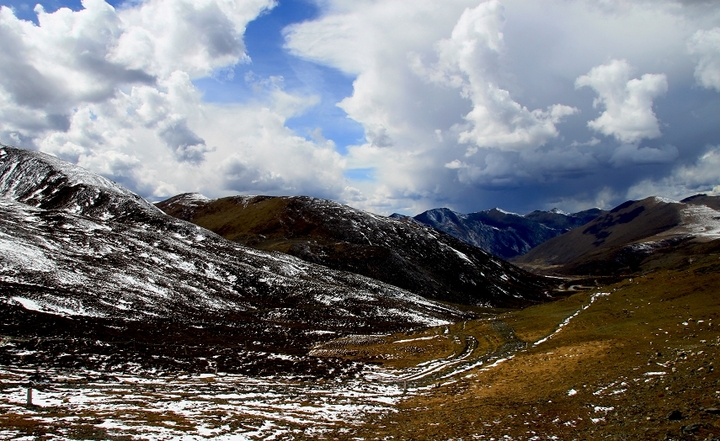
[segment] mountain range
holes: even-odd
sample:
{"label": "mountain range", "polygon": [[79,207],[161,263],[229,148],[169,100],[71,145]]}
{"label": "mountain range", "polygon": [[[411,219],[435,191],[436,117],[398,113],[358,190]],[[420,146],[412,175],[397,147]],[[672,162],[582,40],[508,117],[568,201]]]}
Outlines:
{"label": "mountain range", "polygon": [[213,200],[187,193],[153,205],[116,183],[43,153],[0,146],[0,391],[0,438],[97,439],[641,439],[714,440],[719,432],[717,302],[720,262],[720,197],[699,194],[679,202],[653,197],[625,203],[607,212],[568,215],[555,211],[518,216],[495,208],[475,217],[436,209],[423,214],[457,230],[470,216],[496,236],[498,250],[522,249],[534,241],[546,240],[513,261],[523,269],[412,218],[375,216],[331,201],[306,197],[238,196]]}
{"label": "mountain range", "polygon": [[305,197],[239,196],[210,200],[195,194],[183,194],[156,204],[165,212],[208,229],[234,242],[266,251],[277,251],[330,268],[364,275],[410,291],[430,299],[463,304],[508,307],[525,305],[547,299],[551,284],[477,248],[427,226],[412,222],[375,215],[327,200]]}
{"label": "mountain range", "polygon": [[599,275],[628,274],[666,266],[670,262],[661,262],[668,259],[679,261],[694,255],[704,255],[717,250],[720,236],[720,196],[696,195],[680,201],[673,201],[657,197],[651,197],[635,201],[628,201],[599,216],[587,224],[545,242],[513,261],[533,271],[567,275],[574,274]]}
{"label": "mountain range", "polygon": [[[454,322],[472,317],[472,313],[446,302],[483,307],[518,307],[549,300],[558,282],[533,275],[436,230],[415,223],[377,216],[324,200],[305,198],[234,197],[212,201],[184,194],[159,205],[185,219],[208,222],[218,233],[167,214],[137,195],[107,179],[43,153],[0,146],[0,313],[4,318],[0,333],[57,342],[44,353],[45,360],[56,360],[53,355],[74,348],[84,339],[94,335],[100,341],[132,342],[139,361],[152,362],[151,352],[170,364],[199,363],[198,352],[177,353],[181,344],[203,353],[215,350],[207,342],[222,341],[222,347],[237,345],[241,354],[224,362],[238,369],[247,368],[246,353],[259,350],[304,355],[315,342],[344,335],[394,332]],[[88,352],[85,362],[97,356]]]}
{"label": "mountain range", "polygon": [[[411,218],[416,221],[442,231],[467,243],[478,247],[495,256],[508,260],[526,253],[531,249],[544,242],[589,222],[602,214],[602,210],[595,208],[571,214],[567,214],[557,209],[546,211],[534,211],[525,215],[508,212],[498,208],[467,214],[458,213],[446,208],[439,208],[426,211]],[[403,215],[393,214],[394,218],[403,218]]]}

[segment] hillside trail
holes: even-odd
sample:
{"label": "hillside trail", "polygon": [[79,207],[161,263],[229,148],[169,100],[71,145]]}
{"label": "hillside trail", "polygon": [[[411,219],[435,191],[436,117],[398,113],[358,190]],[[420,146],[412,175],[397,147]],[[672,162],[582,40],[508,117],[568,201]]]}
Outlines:
{"label": "hillside trail", "polygon": [[[423,362],[412,368],[405,368],[398,371],[382,370],[377,372],[374,379],[383,382],[402,386],[405,393],[414,393],[413,389],[420,390],[429,386],[438,386],[474,369],[490,369],[513,357],[519,352],[542,344],[555,336],[574,319],[593,305],[598,298],[609,295],[609,293],[596,293],[590,296],[589,300],[560,321],[549,334],[535,341],[523,341],[516,336],[515,331],[509,324],[498,318],[490,319],[489,325],[495,335],[483,335],[475,336],[460,332],[450,336],[456,341],[464,343],[462,350],[448,357]],[[481,346],[490,349],[483,352],[478,352]],[[480,345],[478,338],[484,339],[485,345]]]}

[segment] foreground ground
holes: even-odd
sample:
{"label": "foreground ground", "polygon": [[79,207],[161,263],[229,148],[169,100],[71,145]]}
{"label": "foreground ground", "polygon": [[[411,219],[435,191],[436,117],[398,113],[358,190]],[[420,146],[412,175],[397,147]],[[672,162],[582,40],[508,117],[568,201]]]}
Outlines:
{"label": "foreground ground", "polygon": [[[141,370],[110,375],[105,372],[74,369],[39,371],[18,365],[0,365],[0,439],[309,439],[518,440],[575,439],[720,440],[720,375],[716,369],[720,329],[720,255],[706,255],[665,270],[582,291],[552,303],[424,331],[420,334],[346,338],[316,347],[311,354],[319,360],[331,357],[367,363],[323,381],[301,376],[256,377],[219,373],[194,374]],[[32,406],[26,406],[29,381],[35,381]],[[3,340],[3,351],[14,351],[12,339]]]}

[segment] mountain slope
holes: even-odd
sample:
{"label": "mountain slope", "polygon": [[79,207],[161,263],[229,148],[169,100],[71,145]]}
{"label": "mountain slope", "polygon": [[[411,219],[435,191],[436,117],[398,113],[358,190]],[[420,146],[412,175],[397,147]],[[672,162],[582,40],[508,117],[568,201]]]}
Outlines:
{"label": "mountain slope", "polygon": [[[166,215],[141,198],[103,178],[40,153],[0,146],[0,314],[3,318],[0,335],[59,337],[71,339],[55,349],[67,351],[79,342],[78,338],[93,335],[121,341],[131,340],[152,353],[175,350],[180,345],[202,347],[204,352],[216,350],[203,342],[221,341],[222,347],[254,348],[302,355],[313,341],[335,335],[383,332],[427,326],[462,319],[468,316],[457,309],[432,302],[393,286],[350,273],[334,271],[284,254],[263,252],[238,245],[200,227]],[[186,351],[184,358],[196,359]]]}
{"label": "mountain slope", "polygon": [[681,202],[686,204],[697,205],[704,205],[715,210],[720,211],[720,196],[710,196],[706,194],[699,194],[687,198],[682,200]]}
{"label": "mountain slope", "polygon": [[[668,201],[654,196],[638,201],[628,201],[620,205],[581,228],[576,229],[540,245],[514,261],[528,267],[551,269],[559,273],[590,274],[617,273],[637,271],[650,258],[686,248],[707,248],[704,243],[720,238],[720,213],[706,205]],[[689,249],[685,254],[692,255],[694,250]]]}
{"label": "mountain slope", "polygon": [[426,226],[416,223],[378,216],[329,201],[306,197],[239,196],[212,200],[205,199],[195,194],[183,194],[156,204],[164,211],[213,231],[230,240],[260,249],[279,251],[332,268],[361,274],[411,291],[432,299],[475,305],[514,307],[548,299],[547,293],[552,287],[549,281],[527,273],[476,248]]}
{"label": "mountain slope", "polygon": [[556,209],[548,211],[537,210],[523,216],[523,218],[537,222],[549,228],[563,232],[563,233],[586,224],[593,220],[605,212],[597,208],[593,208],[576,213],[568,214]]}
{"label": "mountain slope", "polygon": [[461,214],[445,208],[427,210],[413,218],[419,222],[451,235],[467,243],[481,248],[489,253],[504,259],[509,259],[526,253],[536,246],[550,239],[587,223],[602,213],[598,208],[568,215],[557,210],[549,211],[535,211],[524,216],[518,214],[506,212],[497,208],[469,214]]}
{"label": "mountain slope", "polygon": [[139,196],[112,181],[54,157],[37,152],[17,149],[0,144],[0,159],[2,166],[0,177],[0,196],[28,205],[47,210],[51,209],[60,210],[70,213],[104,220],[119,219],[134,216],[151,217],[159,213],[159,210]]}

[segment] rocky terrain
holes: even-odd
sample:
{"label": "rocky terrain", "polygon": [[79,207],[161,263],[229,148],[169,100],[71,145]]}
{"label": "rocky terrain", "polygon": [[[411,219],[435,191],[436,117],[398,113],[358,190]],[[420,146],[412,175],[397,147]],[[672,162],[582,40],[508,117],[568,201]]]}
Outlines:
{"label": "rocky terrain", "polygon": [[[0,436],[10,439],[226,440],[305,439],[330,440],[370,439],[598,440],[611,439],[701,441],[720,437],[720,374],[718,370],[718,297],[720,253],[709,253],[664,269],[603,286],[587,287],[561,300],[418,331],[376,335],[356,335],[318,343],[311,350],[316,363],[330,363],[340,357],[355,370],[339,369],[325,379],[285,374],[262,376],[224,372],[190,373],[161,369],[118,372],[80,367],[36,369],[19,363],[3,363],[0,375]],[[20,347],[18,339],[4,338],[2,351],[34,355],[42,347]],[[27,403],[27,389],[32,386],[32,406]],[[264,355],[278,362],[278,355]]]}
{"label": "rocky terrain", "polygon": [[[592,209],[572,214],[568,214],[556,209],[549,211],[534,211],[525,215],[512,213],[496,208],[468,214],[461,214],[445,208],[439,208],[426,211],[412,218],[423,224],[433,227],[469,244],[476,246],[495,256],[505,259],[510,259],[525,254],[531,249],[546,241],[587,223],[602,214],[602,210]],[[397,218],[403,218],[399,215],[393,215]]]}
{"label": "rocky terrain", "polygon": [[430,299],[476,306],[517,307],[548,300],[554,282],[537,277],[450,236],[418,223],[375,215],[327,200],[305,197],[239,196],[210,200],[196,194],[183,194],[156,204],[165,212],[213,231],[229,240],[265,251],[279,251],[329,268],[357,273],[402,288]]}

